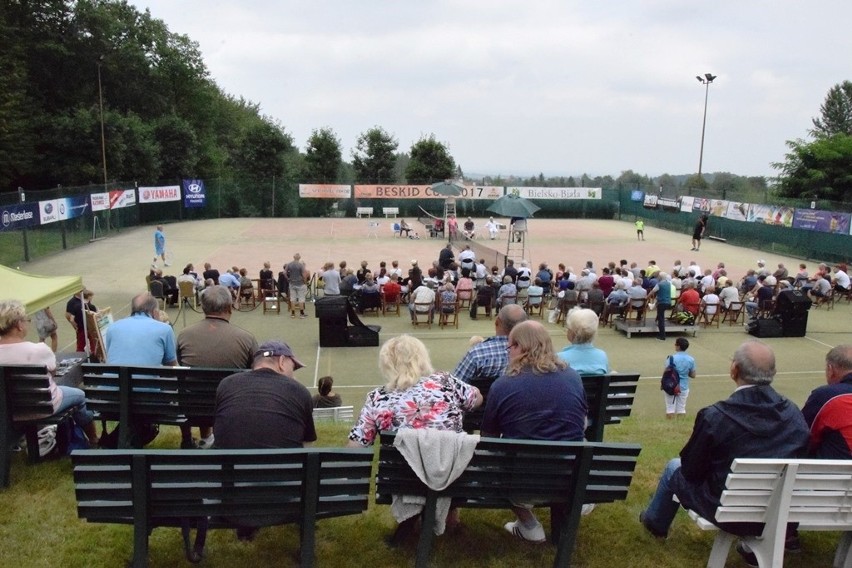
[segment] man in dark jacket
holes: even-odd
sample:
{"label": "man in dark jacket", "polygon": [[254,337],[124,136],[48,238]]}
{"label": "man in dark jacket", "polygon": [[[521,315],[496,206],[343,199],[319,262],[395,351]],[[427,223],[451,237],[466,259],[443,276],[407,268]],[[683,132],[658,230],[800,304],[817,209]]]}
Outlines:
{"label": "man in dark jacket", "polygon": [[825,459],[852,459],[852,344],[835,346],[826,356],[826,378],[827,384],[812,391],[802,410],[806,422],[811,427],[810,440],[810,454],[815,457]]}
{"label": "man in dark jacket", "polygon": [[779,394],[770,386],[776,372],[774,354],[770,347],[760,341],[748,341],[737,348],[729,374],[738,387],[731,396],[699,411],[691,437],[680,453],[680,459],[675,458],[667,464],[651,502],[646,510],[640,514],[640,521],[653,536],[665,538],[678,509],[678,503],[672,500],[674,494],[685,508],[695,511],[727,532],[743,536],[762,534],[762,523],[716,523],[715,515],[732,461],[737,457],[760,458],[801,458],[806,454],[809,435],[807,425],[796,405]]}

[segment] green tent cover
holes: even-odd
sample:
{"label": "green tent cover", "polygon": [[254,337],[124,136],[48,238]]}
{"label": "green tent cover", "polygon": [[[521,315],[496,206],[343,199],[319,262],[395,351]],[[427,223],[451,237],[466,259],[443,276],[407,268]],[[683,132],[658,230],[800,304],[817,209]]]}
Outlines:
{"label": "green tent cover", "polygon": [[0,300],[17,300],[25,304],[28,315],[69,298],[83,289],[81,276],[47,276],[33,275],[0,265],[0,291]]}

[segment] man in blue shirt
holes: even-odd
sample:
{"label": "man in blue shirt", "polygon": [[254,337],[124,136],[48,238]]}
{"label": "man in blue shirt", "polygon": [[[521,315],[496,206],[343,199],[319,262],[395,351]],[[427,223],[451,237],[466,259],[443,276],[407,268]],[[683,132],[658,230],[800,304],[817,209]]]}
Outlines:
{"label": "man in blue shirt", "polygon": [[[679,384],[680,388],[680,394],[676,395],[670,395],[663,393],[665,398],[666,408],[666,415],[669,420],[677,416],[685,416],[685,407],[686,401],[689,395],[689,379],[696,377],[696,367],[694,358],[685,352],[689,347],[689,342],[686,338],[680,337],[675,340],[675,353],[671,356],[674,366],[678,373],[680,380]],[[668,366],[668,357],[665,362],[664,369]]]}
{"label": "man in blue shirt", "polygon": [[651,290],[649,294],[649,298],[656,298],[656,304],[657,314],[656,319],[659,333],[657,339],[665,342],[666,337],[665,328],[665,311],[671,308],[672,297],[671,290],[671,283],[668,274],[660,271],[657,275],[657,282]]}
{"label": "man in blue shirt", "polygon": [[474,378],[486,378],[495,379],[502,375],[508,362],[507,345],[507,338],[510,332],[515,325],[529,318],[521,305],[515,304],[509,304],[501,309],[495,319],[495,327],[496,335],[487,339],[471,348],[465,355],[454,370],[453,375],[465,383],[469,383]]}
{"label": "man in blue shirt", "polygon": [[170,263],[166,262],[165,249],[165,237],[162,225],[158,225],[154,233],[154,240],[155,254],[152,265],[153,268],[157,268],[157,259],[161,257],[166,267],[170,266]]}
{"label": "man in blue shirt", "polygon": [[108,364],[147,366],[173,366],[177,364],[176,345],[175,335],[171,326],[159,320],[158,300],[148,293],[142,293],[133,298],[131,316],[118,321],[109,326],[105,339],[107,360]]}

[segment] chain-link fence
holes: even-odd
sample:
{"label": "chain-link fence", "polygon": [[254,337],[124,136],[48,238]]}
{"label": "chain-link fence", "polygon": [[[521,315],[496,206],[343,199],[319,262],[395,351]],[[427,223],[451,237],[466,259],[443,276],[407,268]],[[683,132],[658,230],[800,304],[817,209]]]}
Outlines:
{"label": "chain-link fence", "polygon": [[[297,184],[250,180],[214,179],[206,181],[206,206],[201,208],[185,208],[182,201],[145,204],[93,212],[89,208],[78,217],[18,230],[0,231],[0,264],[10,266],[87,243],[92,239],[103,238],[131,227],[167,222],[229,217],[324,217],[334,215],[353,217],[357,207],[397,207],[401,217],[417,218],[422,207],[436,216],[443,215],[443,202],[439,200],[387,199],[299,199]],[[852,255],[851,236],[710,217],[709,234],[737,245],[753,247],[788,255],[834,262],[849,261]],[[537,218],[573,218],[634,220],[641,217],[650,225],[686,234],[690,234],[698,213],[646,208],[643,203],[631,200],[636,190],[663,197],[678,198],[673,191],[660,192],[659,188],[635,186],[604,188],[600,200],[537,200]],[[816,202],[775,198],[757,191],[747,195],[717,195],[709,188],[700,193],[693,189],[679,194],[700,197],[831,211],[852,211],[852,204],[820,200]],[[62,187],[25,193],[25,202],[30,203],[135,188],[136,183],[111,183],[76,187]],[[458,199],[457,212],[458,216],[487,217],[490,200]],[[0,194],[0,208],[22,202],[20,193]]]}

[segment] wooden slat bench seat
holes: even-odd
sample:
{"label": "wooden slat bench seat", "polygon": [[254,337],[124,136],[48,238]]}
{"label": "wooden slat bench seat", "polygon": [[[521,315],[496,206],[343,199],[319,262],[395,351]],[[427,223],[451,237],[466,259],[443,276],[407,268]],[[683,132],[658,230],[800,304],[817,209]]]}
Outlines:
{"label": "wooden slat bench seat", "polygon": [[552,540],[558,545],[554,566],[569,566],[584,503],[606,503],[626,499],[640,449],[636,444],[608,444],[584,442],[554,442],[482,438],[464,473],[446,489],[439,492],[429,489],[415,474],[399,451],[393,447],[394,434],[382,432],[378,471],[376,479],[376,504],[391,504],[393,494],[426,497],[415,564],[419,567],[428,567],[433,535],[437,498],[452,497],[454,506],[468,508],[510,509],[510,501],[539,503],[544,507],[551,507]]}
{"label": "wooden slat bench seat", "polygon": [[782,567],[784,557],[786,529],[787,523],[799,523],[799,531],[845,531],[836,552],[834,566],[852,567],[852,557],[849,552],[852,541],[852,525],[852,461],[844,460],[739,459],[733,461],[716,515],[717,522],[743,522],[766,523],[761,537],[738,537],[722,530],[690,510],[690,515],[703,530],[718,530],[708,562],[707,567],[724,567],[730,547],[737,538],[743,540],[755,554],[761,567]]}
{"label": "wooden slat bench seat", "polygon": [[101,419],[118,421],[120,426],[118,448],[129,448],[129,426],[135,420],[159,424],[175,425],[205,423],[212,424],[215,414],[215,394],[219,383],[224,378],[242,370],[196,367],[162,367],[126,366],[103,364],[83,364],[83,389],[86,393],[87,407]]}
{"label": "wooden slat bench seat", "polygon": [[399,207],[382,207],[382,211],[385,217],[386,218],[393,217],[395,218],[399,216]]}
{"label": "wooden slat bench seat", "polygon": [[[587,375],[581,377],[586,395],[588,407],[589,424],[586,431],[586,440],[591,441],[603,441],[604,426],[619,423],[625,418],[630,416],[640,374],[619,374],[613,373],[606,375]],[[465,414],[464,421],[464,429],[468,432],[479,430],[484,416],[485,402],[479,409]],[[478,388],[486,400],[493,380],[474,378],[470,383]]]}
{"label": "wooden slat bench seat", "polygon": [[[148,541],[151,531],[157,527],[181,527],[184,531],[184,542],[188,559],[196,562],[203,553],[205,528],[230,528],[298,523],[301,533],[300,564],[312,567],[314,560],[316,519],[359,514],[368,508],[373,455],[372,449],[258,449],[253,450],[85,450],[72,452],[75,488],[79,517],[90,522],[134,525],[133,567],[148,565]],[[193,549],[189,542],[189,525],[198,524],[199,536]]]}
{"label": "wooden slat bench seat", "polygon": [[356,218],[360,218],[364,216],[371,217],[373,213],[373,207],[357,207],[356,212]]}
{"label": "wooden slat bench seat", "polygon": [[72,407],[54,416],[48,372],[46,366],[20,365],[0,366],[0,488],[8,487],[10,480],[12,447],[16,444],[21,432],[25,435],[29,462],[34,463],[40,461],[38,430],[45,425],[58,424],[69,418],[77,407]]}

